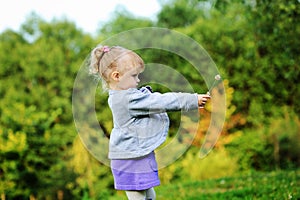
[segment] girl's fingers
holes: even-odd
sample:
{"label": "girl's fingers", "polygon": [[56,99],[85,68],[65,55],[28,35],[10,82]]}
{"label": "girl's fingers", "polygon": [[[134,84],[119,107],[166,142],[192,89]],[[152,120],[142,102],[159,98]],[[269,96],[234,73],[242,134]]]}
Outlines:
{"label": "girl's fingers", "polygon": [[204,94],[200,94],[202,95],[198,95],[198,104],[200,108],[203,108],[208,100],[210,99],[210,95]]}

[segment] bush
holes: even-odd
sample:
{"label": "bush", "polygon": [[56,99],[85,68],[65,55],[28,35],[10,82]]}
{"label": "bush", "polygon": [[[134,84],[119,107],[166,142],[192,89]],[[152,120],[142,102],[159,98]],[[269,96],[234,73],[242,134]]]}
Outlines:
{"label": "bush", "polygon": [[300,166],[300,121],[298,116],[287,107],[283,107],[281,115],[275,118],[271,121],[270,127],[268,133],[268,139],[269,143],[273,146],[274,150],[274,158],[276,162],[277,167],[284,169],[296,168]]}
{"label": "bush", "polygon": [[199,153],[199,149],[195,147],[191,147],[184,157],[180,160],[168,167],[160,170],[160,176],[162,183],[167,183],[172,181],[181,180],[179,181],[186,180],[190,180],[194,181],[197,180],[201,180],[215,178],[219,178],[224,176],[233,175],[237,171],[238,167],[236,159],[232,157],[226,152],[225,148],[221,147],[212,151],[204,158],[200,160]]}
{"label": "bush", "polygon": [[246,130],[243,132],[236,132],[234,138],[229,144],[225,145],[229,152],[233,154],[238,160],[241,170],[250,170],[248,169],[262,170],[287,169],[295,168],[300,166],[300,122],[298,116],[287,107],[283,107],[276,115],[275,111],[272,118],[268,119],[269,124]]}
{"label": "bush", "polygon": [[237,158],[239,165],[239,169],[243,171],[244,170],[256,169],[257,170],[270,170],[274,168],[275,161],[273,155],[273,149],[271,145],[268,145],[266,136],[263,132],[263,128],[259,130],[251,130],[245,131],[245,133],[241,132],[237,132],[235,137],[232,142],[226,145],[226,147],[233,156]]}

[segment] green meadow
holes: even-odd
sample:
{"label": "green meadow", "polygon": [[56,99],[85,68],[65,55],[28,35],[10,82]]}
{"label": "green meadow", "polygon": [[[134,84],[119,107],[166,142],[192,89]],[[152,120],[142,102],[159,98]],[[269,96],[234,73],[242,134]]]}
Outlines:
{"label": "green meadow", "polygon": [[[245,173],[237,176],[225,177],[216,179],[212,179],[200,181],[182,181],[156,187],[157,199],[170,200],[210,200],[300,200],[300,170],[292,170],[290,171],[257,172]],[[120,192],[117,196],[109,197],[108,199],[116,200],[119,199],[126,199],[125,195]]]}

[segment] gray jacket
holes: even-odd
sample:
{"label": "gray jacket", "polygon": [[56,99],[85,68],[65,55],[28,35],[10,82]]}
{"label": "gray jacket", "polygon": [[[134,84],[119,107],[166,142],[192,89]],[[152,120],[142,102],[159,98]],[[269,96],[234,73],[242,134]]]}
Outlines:
{"label": "gray jacket", "polygon": [[110,137],[109,152],[108,159],[126,159],[144,156],[152,152],[163,143],[166,139],[169,128],[169,119],[166,111],[179,111],[181,110],[186,111],[198,108],[198,101],[197,94],[183,93],[166,93],[162,94],[157,92],[151,93],[147,88],[143,87],[140,89],[131,88],[127,90],[110,90],[108,102],[112,112],[114,126]]}

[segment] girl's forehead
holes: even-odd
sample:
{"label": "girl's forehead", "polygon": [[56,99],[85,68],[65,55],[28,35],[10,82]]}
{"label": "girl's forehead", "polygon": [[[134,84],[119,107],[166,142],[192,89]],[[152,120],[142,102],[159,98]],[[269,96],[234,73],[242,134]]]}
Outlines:
{"label": "girl's forehead", "polygon": [[142,72],[143,71],[139,68],[135,67],[130,67],[132,68],[129,68],[127,72],[130,73],[134,74],[138,74]]}

